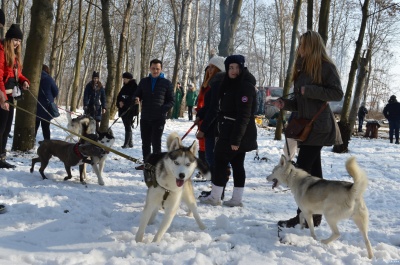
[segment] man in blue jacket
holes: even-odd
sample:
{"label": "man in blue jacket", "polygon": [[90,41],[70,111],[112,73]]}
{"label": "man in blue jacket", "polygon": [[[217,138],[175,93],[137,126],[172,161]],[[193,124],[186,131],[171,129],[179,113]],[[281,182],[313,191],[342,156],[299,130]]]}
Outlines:
{"label": "man in blue jacket", "polygon": [[[136,103],[142,102],[142,107],[140,125],[142,144],[142,149],[143,159],[145,160],[150,153],[161,153],[161,140],[168,111],[174,106],[174,98],[173,85],[169,80],[165,78],[162,72],[162,61],[154,58],[150,63],[150,72],[149,77],[142,78],[134,95]],[[135,168],[138,170],[143,170],[144,166],[139,166]],[[151,146],[153,150],[151,151]]]}

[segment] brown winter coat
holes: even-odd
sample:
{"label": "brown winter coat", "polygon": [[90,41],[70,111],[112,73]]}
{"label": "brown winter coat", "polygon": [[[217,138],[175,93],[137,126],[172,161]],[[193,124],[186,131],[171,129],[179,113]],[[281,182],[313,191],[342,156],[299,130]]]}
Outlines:
{"label": "brown winter coat", "polygon": [[[297,111],[298,114],[298,118],[312,119],[314,115],[318,112],[322,105],[329,101],[340,101],[343,97],[343,93],[338,73],[335,66],[328,62],[323,62],[321,74],[322,76],[322,84],[316,84],[312,82],[312,77],[301,71],[294,83],[295,96],[291,99],[284,99],[285,105],[284,110]],[[315,121],[311,132],[307,140],[299,144],[315,146],[329,146],[338,144],[342,144],[342,140],[340,136],[340,132],[329,105],[328,105]],[[305,89],[304,95],[301,95],[300,90],[303,85]],[[297,69],[301,66],[301,62],[298,62]]]}

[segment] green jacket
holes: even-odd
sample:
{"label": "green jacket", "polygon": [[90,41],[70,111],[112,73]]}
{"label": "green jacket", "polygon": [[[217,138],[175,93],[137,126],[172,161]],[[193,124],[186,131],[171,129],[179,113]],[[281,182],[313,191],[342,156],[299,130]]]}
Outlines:
{"label": "green jacket", "polygon": [[186,105],[189,106],[193,106],[195,105],[198,94],[196,90],[191,90],[190,88],[187,92],[186,97]]}

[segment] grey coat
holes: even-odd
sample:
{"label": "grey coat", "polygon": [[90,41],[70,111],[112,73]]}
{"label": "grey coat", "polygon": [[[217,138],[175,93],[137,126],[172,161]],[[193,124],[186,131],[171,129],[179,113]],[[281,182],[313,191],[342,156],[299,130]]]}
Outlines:
{"label": "grey coat", "polygon": [[[295,96],[291,99],[284,99],[285,105],[284,110],[297,111],[298,115],[298,118],[312,119],[314,115],[318,112],[322,105],[329,101],[340,101],[343,97],[343,93],[340,81],[340,78],[335,66],[328,62],[322,62],[322,84],[316,84],[312,82],[312,77],[301,71],[298,76],[294,83]],[[307,140],[299,144],[315,146],[329,146],[343,143],[342,142],[339,129],[329,105],[324,110],[314,122],[313,128]],[[305,89],[304,95],[301,95],[300,90],[303,85]],[[301,64],[301,60],[297,60],[299,61],[296,69],[300,69]]]}

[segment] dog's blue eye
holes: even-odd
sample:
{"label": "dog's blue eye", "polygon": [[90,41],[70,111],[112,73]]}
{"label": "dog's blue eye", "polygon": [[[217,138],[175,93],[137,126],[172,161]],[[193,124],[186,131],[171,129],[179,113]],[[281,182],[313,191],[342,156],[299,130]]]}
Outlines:
{"label": "dog's blue eye", "polygon": [[180,164],[176,161],[174,161],[175,166],[176,165],[178,165]]}

